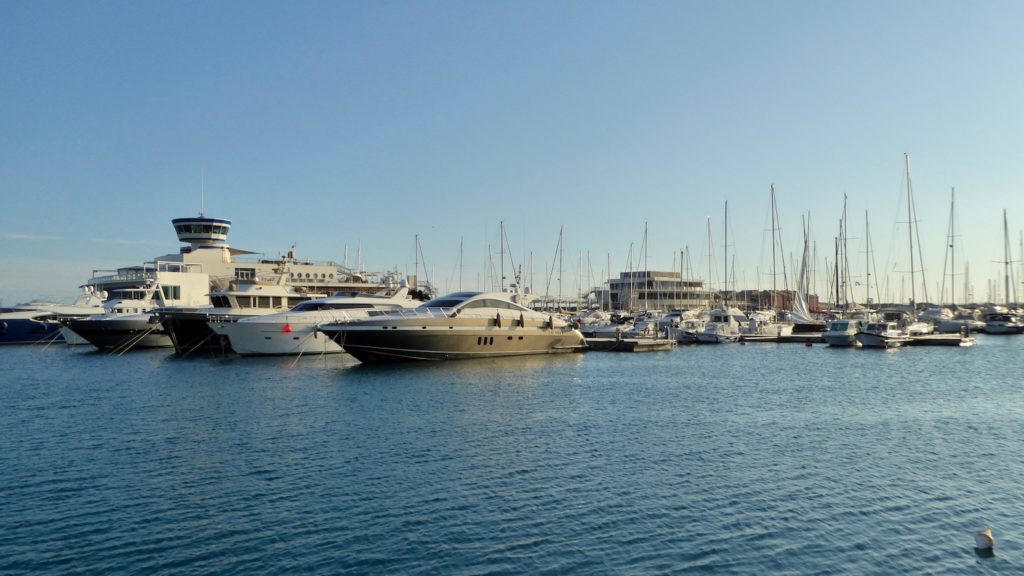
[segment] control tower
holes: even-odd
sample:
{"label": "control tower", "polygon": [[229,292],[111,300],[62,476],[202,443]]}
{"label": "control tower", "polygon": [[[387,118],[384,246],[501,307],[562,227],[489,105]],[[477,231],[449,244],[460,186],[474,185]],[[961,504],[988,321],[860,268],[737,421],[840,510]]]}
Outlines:
{"label": "control tower", "polygon": [[196,217],[179,218],[171,220],[180,242],[190,244],[181,248],[181,254],[189,253],[195,250],[212,248],[221,249],[228,248],[227,236],[231,226],[231,220],[211,218],[200,216]]}

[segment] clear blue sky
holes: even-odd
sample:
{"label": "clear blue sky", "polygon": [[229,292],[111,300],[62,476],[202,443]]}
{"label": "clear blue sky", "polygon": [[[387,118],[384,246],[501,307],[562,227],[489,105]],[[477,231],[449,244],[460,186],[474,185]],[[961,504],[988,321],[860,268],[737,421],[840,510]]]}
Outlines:
{"label": "clear blue sky", "polygon": [[1024,221],[1024,34],[1024,2],[846,2],[90,2],[1,0],[0,33],[0,297],[6,305],[34,297],[71,298],[94,269],[136,264],[178,248],[169,220],[199,212],[201,175],[205,175],[205,214],[233,220],[232,245],[277,256],[295,243],[302,258],[341,261],[347,244],[351,263],[360,243],[366,268],[412,271],[417,233],[434,283],[455,289],[460,238],[465,242],[463,284],[468,289],[486,275],[487,246],[497,252],[499,222],[504,220],[518,264],[534,259],[534,290],[544,293],[561,226],[565,227],[563,292],[575,293],[578,261],[589,258],[595,279],[626,268],[631,243],[637,256],[647,222],[650,268],[670,269],[680,248],[689,246],[697,276],[707,277],[706,217],[711,216],[716,260],[721,261],[723,204],[730,201],[729,242],[741,286],[770,286],[769,185],[776,186],[785,252],[799,253],[801,217],[810,212],[821,282],[847,194],[854,276],[862,274],[864,211],[869,209],[878,275],[889,271],[890,292],[897,293],[907,262],[903,154],[909,151],[929,292],[933,299],[941,280],[951,187],[957,190],[960,262],[968,261],[976,300],[984,300],[1002,259],[1002,209],[1007,209],[1016,260]]}

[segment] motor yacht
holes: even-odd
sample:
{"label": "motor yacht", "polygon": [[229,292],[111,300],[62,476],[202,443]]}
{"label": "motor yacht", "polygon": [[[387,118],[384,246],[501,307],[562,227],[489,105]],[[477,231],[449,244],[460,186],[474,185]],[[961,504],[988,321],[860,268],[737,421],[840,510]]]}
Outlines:
{"label": "motor yacht", "polygon": [[422,300],[412,298],[406,284],[397,289],[377,294],[367,294],[356,292],[342,292],[326,298],[314,299],[299,304],[290,310],[246,318],[234,322],[212,319],[209,323],[209,328],[227,341],[230,348],[240,355],[290,355],[312,353],[341,353],[342,349],[334,340],[323,336],[316,328],[322,324],[333,324],[359,320],[399,310],[410,309],[422,304]]}
{"label": "motor yacht", "polygon": [[429,301],[416,309],[399,311],[356,321],[323,325],[318,329],[362,362],[391,362],[400,361],[466,359],[537,354],[549,354],[582,351],[585,347],[584,337],[563,316],[535,311],[522,305],[523,295],[516,292],[458,292]]}

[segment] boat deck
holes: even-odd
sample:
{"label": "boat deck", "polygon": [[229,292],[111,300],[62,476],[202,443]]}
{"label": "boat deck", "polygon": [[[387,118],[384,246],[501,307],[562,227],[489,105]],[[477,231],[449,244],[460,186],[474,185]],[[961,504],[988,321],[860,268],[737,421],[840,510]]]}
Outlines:
{"label": "boat deck", "polygon": [[676,340],[668,339],[650,339],[648,338],[640,339],[590,338],[586,338],[587,351],[618,352],[645,352],[670,350],[676,347]]}
{"label": "boat deck", "polygon": [[742,335],[739,342],[776,343],[790,343],[803,344],[826,343],[821,333],[797,333],[785,336],[757,335]]}

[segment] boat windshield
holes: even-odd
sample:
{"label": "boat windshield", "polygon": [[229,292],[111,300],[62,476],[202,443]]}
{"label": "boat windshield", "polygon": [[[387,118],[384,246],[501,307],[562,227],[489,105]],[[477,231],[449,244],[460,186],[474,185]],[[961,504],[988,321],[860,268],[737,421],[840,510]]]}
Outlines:
{"label": "boat windshield", "polygon": [[458,305],[470,298],[479,294],[479,292],[461,292],[447,295],[427,302],[418,307],[422,309],[427,308],[450,308]]}

